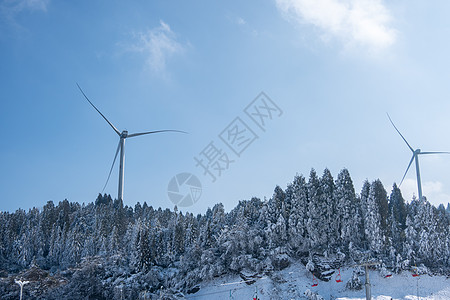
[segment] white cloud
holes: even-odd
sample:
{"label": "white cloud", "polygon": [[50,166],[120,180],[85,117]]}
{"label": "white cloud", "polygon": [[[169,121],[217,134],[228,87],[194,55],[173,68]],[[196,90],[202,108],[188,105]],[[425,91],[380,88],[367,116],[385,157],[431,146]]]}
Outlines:
{"label": "white cloud", "polygon": [[238,25],[241,31],[246,34],[249,34],[255,37],[259,35],[258,31],[255,29],[253,27],[247,20],[242,17],[234,15],[228,15],[227,17],[232,24]]}
{"label": "white cloud", "polygon": [[[450,203],[450,195],[445,192],[443,182],[435,181],[427,181],[422,183],[423,194],[431,204],[437,206],[442,203],[446,206],[447,203]],[[416,180],[407,178],[403,182],[400,188],[402,192],[403,198],[407,201],[411,201],[413,195],[418,196]]]}
{"label": "white cloud", "polygon": [[8,24],[11,25],[21,27],[16,23],[15,19],[17,15],[25,11],[37,11],[46,12],[49,4],[50,0],[5,0],[0,3],[0,11],[1,19]]}
{"label": "white cloud", "polygon": [[7,0],[2,2],[2,8],[11,12],[16,13],[26,10],[30,10],[47,11],[47,7],[50,1],[48,0]]}
{"label": "white cloud", "polygon": [[245,25],[246,23],[246,21],[241,17],[237,17],[236,19],[236,23],[239,25]]}
{"label": "white cloud", "polygon": [[49,3],[49,0],[23,0],[21,1],[15,1],[22,10],[25,9],[35,10],[47,12],[47,7]]}
{"label": "white cloud", "polygon": [[174,55],[184,52],[184,46],[177,41],[175,34],[167,23],[160,21],[160,26],[146,31],[147,32],[141,32],[134,34],[135,41],[132,45],[128,47],[130,51],[141,53],[146,56],[146,61],[151,70],[157,74],[164,75],[166,71],[167,60]]}
{"label": "white cloud", "polygon": [[396,30],[390,26],[392,19],[389,11],[383,4],[381,0],[275,0],[277,7],[283,14],[288,19],[298,24],[309,24],[313,25],[321,30],[326,38],[333,37],[342,41],[346,47],[361,46],[374,50],[378,50],[386,48],[394,44],[396,37]]}

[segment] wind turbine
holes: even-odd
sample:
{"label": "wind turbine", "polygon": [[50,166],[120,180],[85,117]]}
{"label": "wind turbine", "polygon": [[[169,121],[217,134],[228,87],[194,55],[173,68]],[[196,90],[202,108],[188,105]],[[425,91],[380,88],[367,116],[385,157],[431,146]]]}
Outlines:
{"label": "wind turbine", "polygon": [[429,152],[423,152],[419,149],[414,150],[407,141],[397,128],[390,117],[388,113],[387,115],[391,123],[395,129],[399,134],[404,141],[412,152],[412,157],[410,161],[403,177],[400,183],[400,185],[401,185],[413,161],[415,160],[416,170],[417,181],[418,189],[419,199],[422,199],[422,190],[420,173],[419,164],[419,155],[438,154],[450,154],[450,152],[435,152],[437,151]]}
{"label": "wind turbine", "polygon": [[118,145],[113,162],[107,180],[103,189],[104,190],[108,182],[112,172],[118,153],[120,152],[119,180],[118,189],[118,199],[123,200],[123,194],[124,172],[124,165],[125,139],[128,138],[144,135],[151,134],[167,132],[172,132],[185,133],[187,132],[176,130],[161,130],[136,133],[129,134],[127,130],[124,130],[121,132],[105,117],[89,99],[77,83],[79,89],[85,98],[91,105],[103,118],[112,128],[119,136],[119,141]]}

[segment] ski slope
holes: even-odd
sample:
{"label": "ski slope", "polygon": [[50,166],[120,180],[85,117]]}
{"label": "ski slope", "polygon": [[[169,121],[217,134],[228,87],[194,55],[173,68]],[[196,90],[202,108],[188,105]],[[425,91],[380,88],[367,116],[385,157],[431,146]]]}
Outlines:
{"label": "ski slope", "polygon": [[[186,295],[186,299],[210,300],[231,299],[242,300],[253,299],[256,288],[259,299],[307,299],[303,293],[308,289],[319,294],[325,299],[348,300],[365,300],[365,289],[357,291],[352,291],[345,288],[345,284],[352,276],[352,268],[341,269],[342,283],[338,283],[333,279],[327,283],[319,280],[317,287],[312,287],[312,275],[302,264],[298,263],[291,266],[270,276],[257,279],[255,283],[248,285],[238,276],[230,276],[222,277],[210,282],[200,285],[200,290],[194,294]],[[385,278],[377,271],[369,271],[372,288],[372,298],[378,300],[420,299],[427,300],[450,300],[450,280],[444,276],[437,276],[423,275],[413,278],[410,272],[404,272],[400,274],[393,274],[390,278]],[[365,282],[364,276],[360,276],[361,282]]]}

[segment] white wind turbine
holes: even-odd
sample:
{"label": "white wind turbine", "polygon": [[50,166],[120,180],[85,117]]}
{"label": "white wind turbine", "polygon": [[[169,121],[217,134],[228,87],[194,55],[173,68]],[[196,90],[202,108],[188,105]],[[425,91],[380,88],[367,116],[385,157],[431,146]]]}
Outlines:
{"label": "white wind turbine", "polygon": [[422,199],[422,190],[420,173],[419,164],[419,155],[438,154],[450,154],[450,152],[435,152],[437,151],[429,152],[423,152],[419,149],[414,150],[407,141],[397,128],[391,119],[388,113],[387,115],[391,123],[395,129],[399,134],[412,152],[412,157],[410,161],[403,177],[401,181],[399,186],[401,185],[413,161],[415,160],[418,191],[419,199]]}
{"label": "white wind turbine", "polygon": [[92,106],[103,118],[112,128],[119,136],[119,143],[115,155],[107,180],[103,189],[104,190],[108,182],[114,166],[117,156],[120,150],[120,159],[119,174],[118,195],[118,199],[123,200],[123,195],[124,173],[124,163],[125,139],[128,138],[144,135],[151,134],[167,132],[172,132],[185,133],[187,132],[176,130],[161,130],[136,133],[129,134],[127,130],[124,130],[121,132],[105,117],[89,99],[77,83],[79,89],[85,98]]}

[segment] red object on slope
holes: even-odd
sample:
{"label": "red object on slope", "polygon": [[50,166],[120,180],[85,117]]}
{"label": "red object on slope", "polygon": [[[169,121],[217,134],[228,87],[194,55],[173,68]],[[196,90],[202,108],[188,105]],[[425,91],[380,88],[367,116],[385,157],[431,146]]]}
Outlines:
{"label": "red object on slope", "polygon": [[339,272],[336,277],[336,282],[340,283],[341,282],[342,282],[340,270],[340,267],[339,270],[338,268]]}
{"label": "red object on slope", "polygon": [[315,278],[313,273],[313,283],[312,287],[318,286],[318,282]]}

